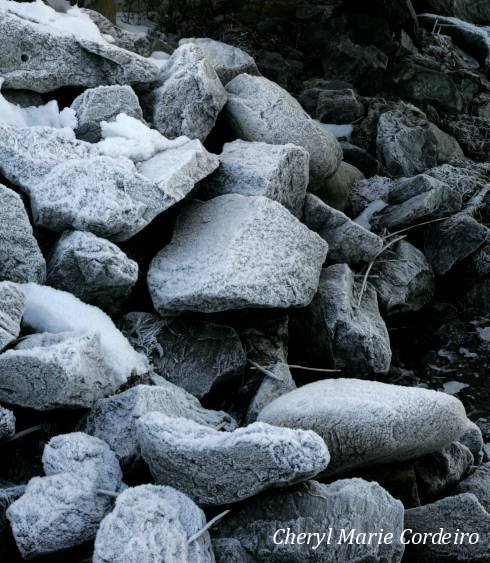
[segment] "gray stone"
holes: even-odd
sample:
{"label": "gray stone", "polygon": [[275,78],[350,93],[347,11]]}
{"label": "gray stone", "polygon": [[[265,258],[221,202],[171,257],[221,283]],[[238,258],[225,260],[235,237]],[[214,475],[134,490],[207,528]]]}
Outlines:
{"label": "gray stone", "polygon": [[329,245],[328,259],[333,262],[355,264],[362,262],[370,262],[381,252],[383,245],[382,238],[349,219],[345,214],[327,205],[319,198],[312,194],[306,194],[303,215],[303,221],[309,229],[319,234]]}
{"label": "gray stone", "polygon": [[[409,542],[406,548],[406,555],[421,563],[440,563],[450,561],[456,563],[470,562],[475,563],[487,563],[490,558],[490,545],[488,539],[490,535],[490,514],[483,508],[474,495],[468,493],[445,498],[434,503],[419,507],[410,509],[405,512],[405,528],[411,531],[405,534],[405,541]],[[411,543],[412,534],[422,534],[422,538],[425,533],[429,534],[427,541],[420,543]],[[443,534],[447,533],[451,534],[453,541],[445,544],[439,540],[441,529]],[[480,537],[474,542],[475,536],[472,536],[473,545],[469,541],[469,534],[476,534]],[[466,532],[466,536],[457,535],[458,541],[454,541],[456,532]],[[439,536],[434,535],[439,532]]]}
{"label": "gray stone", "polygon": [[17,339],[20,333],[21,323],[25,305],[25,297],[20,287],[13,283],[8,282],[0,282],[0,352],[10,343]]}
{"label": "gray stone", "polygon": [[9,483],[1,482],[0,485],[0,535],[3,535],[7,528],[8,522],[6,516],[6,511],[11,504],[20,497],[24,494],[25,489],[25,485],[14,485]]}
{"label": "gray stone", "polygon": [[364,174],[354,166],[343,160],[334,175],[324,181],[321,185],[315,186],[310,186],[314,194],[316,195],[326,203],[336,209],[343,210],[346,206],[353,186],[358,182],[364,179]]}
{"label": "gray stone", "polygon": [[433,177],[447,184],[461,195],[464,204],[490,181],[490,165],[483,163],[478,163],[470,161],[458,161],[453,164],[446,164],[427,170],[425,174]]}
{"label": "gray stone", "polygon": [[[232,512],[219,524],[218,537],[238,540],[252,561],[272,563],[339,563],[369,561],[399,563],[405,550],[399,539],[403,529],[403,505],[375,482],[369,483],[361,479],[338,480],[327,485],[312,481],[285,490],[267,492],[251,500],[238,510]],[[382,530],[386,533],[393,533],[393,542],[388,544],[361,540],[371,532]],[[312,534],[310,544],[304,543],[305,537],[300,537],[300,542],[284,544],[288,530],[296,536],[301,533]],[[354,529],[354,541],[339,541],[342,528],[347,533]],[[327,538],[330,527],[333,531],[330,543]],[[361,541],[357,543],[355,538],[358,533]],[[318,546],[318,538],[323,540]]]}
{"label": "gray stone", "polygon": [[[490,138],[488,132],[490,128],[490,118],[465,115],[461,115],[456,118],[450,119],[445,119],[442,124],[446,132],[454,137],[460,145],[466,156],[475,161],[480,161],[485,164],[488,164],[490,152]],[[490,74],[490,58],[489,60],[489,76]],[[489,46],[490,49],[490,40],[488,40]]]}
{"label": "gray stone", "polygon": [[456,494],[471,493],[477,498],[479,503],[484,507],[487,512],[490,512],[490,463],[487,463],[480,466],[476,467],[472,473],[459,483],[454,492]]}
{"label": "gray stone", "polygon": [[453,16],[471,23],[487,25],[490,23],[490,6],[486,0],[427,0],[424,3],[432,13],[447,16]]}
{"label": "gray stone", "polygon": [[239,541],[233,538],[219,538],[212,541],[213,549],[215,555],[216,563],[255,563],[256,559],[251,557]]}
{"label": "gray stone", "polygon": [[137,420],[137,434],[142,454],[158,484],[170,485],[186,493],[200,505],[214,506],[241,501],[271,487],[281,487],[312,478],[327,467],[330,457],[324,441],[313,432],[309,432],[279,428],[262,423],[255,423],[231,432],[223,432],[180,418],[171,418],[160,413],[150,413]]}
{"label": "gray stone", "polygon": [[231,143],[226,143],[220,156],[220,166],[217,171],[204,181],[204,191],[207,197],[213,197],[229,193],[236,193],[247,196],[265,196],[280,203],[296,216],[300,218],[309,178],[309,154],[304,148],[290,144],[284,145],[274,145],[256,142],[247,142],[238,140]]}
{"label": "gray stone", "polygon": [[189,539],[206,525],[206,518],[201,509],[185,495],[171,488],[151,485],[143,485],[127,489],[117,498],[114,509],[102,522],[96,536],[93,563],[121,562],[130,563],[181,563],[186,562],[211,563],[215,561],[210,537],[207,531],[191,543],[187,543]]}
{"label": "gray stone", "polygon": [[0,440],[7,438],[11,436],[15,433],[15,424],[16,420],[13,412],[0,406]]}
{"label": "gray stone", "polygon": [[280,144],[292,143],[305,148],[310,154],[310,182],[314,185],[321,185],[324,181],[335,173],[342,159],[342,151],[334,136],[323,129],[305,113],[298,102],[279,86],[264,78],[241,74],[232,80],[226,87],[229,95],[226,111],[228,119],[237,136],[244,140]]}
{"label": "gray stone", "polygon": [[[46,272],[45,261],[35,238],[22,200],[18,194],[0,184],[0,280],[8,280],[19,283],[33,281],[40,283],[44,283]],[[3,347],[0,342],[0,349]]]}
{"label": "gray stone", "polygon": [[78,297],[83,301],[105,308],[111,308],[130,294],[138,278],[138,264],[134,261],[129,259],[116,245],[105,239],[100,238],[89,232],[73,231],[67,231],[61,236],[52,248],[47,267],[47,283],[53,287],[70,292]]}
{"label": "gray stone", "polygon": [[197,399],[182,389],[165,380],[160,386],[138,385],[120,394],[97,401],[86,418],[82,422],[80,429],[107,442],[116,455],[123,466],[129,466],[139,458],[139,448],[135,432],[136,421],[142,416],[151,412],[159,412],[171,417],[189,419],[203,425],[218,429],[233,429],[236,425],[235,421],[227,414],[221,411],[215,411],[204,409]]}
{"label": "gray stone", "polygon": [[161,69],[158,86],[148,97],[149,114],[154,127],[160,131],[165,137],[172,139],[183,135],[193,139],[205,140],[214,126],[218,115],[224,106],[227,98],[226,92],[212,65],[207,59],[203,50],[197,45],[191,43],[183,45],[176,50],[168,61]]}
{"label": "gray stone", "polygon": [[306,306],[312,299],[317,288],[321,266],[325,260],[327,245],[320,237],[306,228],[281,205],[262,196],[248,197],[230,193],[204,203],[195,202],[180,215],[172,241],[152,261],[148,275],[148,285],[155,308],[161,315],[171,315],[185,311],[212,312],[249,307],[281,308]]}
{"label": "gray stone", "polygon": [[370,220],[373,214],[386,206],[392,184],[399,181],[395,180],[394,182],[389,178],[381,176],[373,176],[373,177],[357,182],[353,185],[352,190],[349,195],[348,205],[353,216],[356,217],[355,221],[370,228]]}
{"label": "gray stone", "polygon": [[440,449],[454,442],[465,429],[467,422],[464,407],[458,399],[443,393],[421,388],[414,388],[356,379],[328,379],[306,385],[273,401],[259,415],[259,420],[273,425],[314,430],[324,439],[331,454],[331,461],[325,473],[330,475],[367,465],[409,460]]}
{"label": "gray stone", "polygon": [[484,443],[482,432],[479,426],[472,421],[468,421],[467,426],[463,434],[459,437],[458,442],[466,446],[471,452],[474,458],[476,464],[481,463],[483,457]]}
{"label": "gray stone", "polygon": [[352,89],[331,89],[314,88],[303,92],[299,99],[307,111],[309,111],[304,102],[305,96],[309,102],[313,106],[309,112],[313,117],[324,123],[331,124],[347,124],[355,121],[364,115],[364,109],[363,105],[357,98]]}
{"label": "gray stone", "polygon": [[245,73],[251,75],[261,75],[254,60],[248,53],[238,48],[219,41],[207,38],[186,38],[179,41],[179,45],[190,43],[196,44],[203,50],[208,61],[213,67],[224,86],[239,74]]}
{"label": "gray stone", "polygon": [[39,23],[34,15],[30,18],[14,13],[15,5],[3,11],[0,26],[0,33],[8,49],[3,49],[0,59],[0,73],[4,78],[4,88],[25,89],[41,93],[53,91],[66,86],[94,87],[105,84],[126,84],[151,82],[158,78],[158,67],[150,61],[138,55],[111,45],[102,38],[88,38],[81,35],[77,36],[53,25]]}
{"label": "gray stone", "polygon": [[118,114],[123,113],[134,118],[142,120],[143,114],[138,98],[132,88],[127,85],[122,86],[116,85],[111,86],[102,86],[85,91],[73,101],[70,107],[75,111],[78,124],[76,131],[77,138],[94,143],[101,139],[101,129],[100,125],[102,121],[108,122],[114,120]]}

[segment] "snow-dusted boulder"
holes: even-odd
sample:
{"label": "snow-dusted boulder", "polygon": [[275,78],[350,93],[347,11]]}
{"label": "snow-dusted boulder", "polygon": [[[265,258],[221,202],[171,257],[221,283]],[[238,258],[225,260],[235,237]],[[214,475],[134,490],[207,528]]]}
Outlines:
{"label": "snow-dusted boulder", "polygon": [[455,490],[455,494],[470,493],[476,496],[479,502],[485,509],[488,513],[490,510],[490,463],[488,462],[475,468],[473,472],[458,484]]}
{"label": "snow-dusted boulder", "polygon": [[200,505],[218,505],[241,501],[271,487],[280,487],[311,478],[325,469],[330,459],[327,447],[321,438],[313,432],[309,432],[279,428],[261,423],[255,423],[231,432],[223,432],[180,418],[171,418],[160,413],[153,412],[141,417],[137,423],[137,434],[142,456],[148,464],[153,476],[158,484],[173,486],[189,495]]}
{"label": "snow-dusted boulder", "polygon": [[279,202],[297,217],[301,216],[302,209],[309,178],[309,154],[304,148],[289,144],[285,145],[273,145],[265,143],[254,143],[238,140],[231,143],[226,143],[220,156],[220,166],[217,171],[205,180],[204,190],[206,195],[212,197],[229,193],[236,193],[248,196],[264,196]]}
{"label": "snow-dusted boulder", "polygon": [[123,466],[129,465],[139,457],[139,448],[136,435],[136,422],[142,416],[151,412],[162,413],[171,417],[188,419],[200,424],[214,428],[232,430],[236,425],[232,418],[224,412],[204,409],[196,398],[172,383],[163,381],[161,386],[138,385],[120,394],[97,401],[88,415],[82,422],[81,428],[85,432],[100,438],[109,444],[117,456]]}
{"label": "snow-dusted boulder", "polygon": [[277,399],[265,407],[259,415],[259,420],[273,425],[313,430],[325,440],[331,455],[331,461],[325,473],[332,475],[361,466],[413,459],[443,448],[459,438],[466,426],[467,420],[463,404],[454,397],[443,393],[421,388],[414,388],[356,379],[329,379],[306,385]]}
{"label": "snow-dusted boulder", "polygon": [[168,61],[161,69],[158,86],[147,98],[148,112],[151,122],[164,136],[172,139],[183,135],[193,139],[205,140],[214,126],[219,113],[224,106],[227,98],[226,92],[214,69],[199,46],[191,43],[183,45],[176,50]]}
{"label": "snow-dusted boulder", "polygon": [[342,151],[335,137],[312,120],[293,97],[278,85],[262,77],[241,74],[229,82],[226,89],[229,95],[226,110],[228,119],[237,136],[244,140],[283,145],[289,143],[304,147],[310,154],[310,178],[313,185],[320,184],[335,173],[342,159]]}
{"label": "snow-dusted boulder", "polygon": [[211,563],[215,562],[209,532],[205,532],[189,544],[189,539],[206,525],[206,518],[201,509],[188,497],[175,489],[151,485],[143,485],[125,490],[117,499],[113,511],[104,518],[97,533],[93,559],[94,563],[118,562],[133,563],[178,563],[182,562]]}
{"label": "snow-dusted boulder", "polygon": [[0,282],[0,352],[9,344],[19,336],[21,322],[24,310],[25,301],[25,297],[19,286],[11,282]]}
{"label": "snow-dusted boulder", "polygon": [[214,312],[249,307],[278,307],[305,306],[311,301],[318,286],[319,273],[327,252],[327,244],[317,235],[306,228],[281,205],[262,196],[247,197],[236,194],[230,194],[217,197],[205,203],[196,202],[182,212],[172,240],[154,259],[149,269],[148,284],[155,308],[163,315],[170,315],[185,311]]}
{"label": "snow-dusted boulder", "polygon": [[116,245],[105,239],[100,238],[89,232],[73,231],[64,232],[52,248],[47,267],[47,282],[50,286],[70,292],[86,302],[105,308],[109,308],[129,295],[138,278],[138,264],[129,258]]}
{"label": "snow-dusted boulder", "polygon": [[11,504],[20,497],[24,493],[25,489],[25,485],[15,485],[8,482],[3,481],[0,485],[0,534],[4,535],[3,534],[8,528],[8,522],[6,516],[6,511]]}
{"label": "snow-dusted boulder", "polygon": [[14,413],[11,411],[0,406],[0,440],[9,437],[15,433],[15,423],[16,421]]}

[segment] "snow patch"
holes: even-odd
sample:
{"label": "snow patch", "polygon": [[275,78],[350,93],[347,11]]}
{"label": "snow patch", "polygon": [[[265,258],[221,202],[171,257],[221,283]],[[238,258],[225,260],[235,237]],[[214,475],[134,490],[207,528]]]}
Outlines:
{"label": "snow patch", "polygon": [[353,130],[353,126],[350,124],[326,124],[319,121],[315,120],[318,125],[322,128],[333,134],[337,138],[349,138],[352,134]]}
{"label": "snow patch", "polygon": [[456,381],[450,381],[443,384],[443,390],[446,394],[453,395],[457,394],[460,391],[465,388],[469,387],[469,385]]}
{"label": "snow patch", "polygon": [[373,215],[386,207],[387,203],[380,199],[377,199],[370,203],[362,212],[358,217],[354,219],[354,222],[370,231],[371,228],[370,221]]}

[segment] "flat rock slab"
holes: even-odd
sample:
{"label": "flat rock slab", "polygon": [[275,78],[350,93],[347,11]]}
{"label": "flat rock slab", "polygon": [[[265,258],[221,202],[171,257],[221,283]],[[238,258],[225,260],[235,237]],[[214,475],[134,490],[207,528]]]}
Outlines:
{"label": "flat rock slab", "polygon": [[21,322],[24,311],[25,303],[25,297],[19,285],[6,281],[0,283],[0,352],[9,344],[15,340],[20,335]]}
{"label": "flat rock slab", "polygon": [[158,484],[173,486],[189,495],[200,505],[213,506],[237,502],[255,495],[268,488],[284,486],[311,478],[326,468],[330,458],[328,451],[322,439],[316,433],[279,428],[261,423],[255,423],[231,432],[221,432],[181,418],[171,418],[160,413],[149,413],[137,421],[137,434],[142,454]]}
{"label": "flat rock slab", "polygon": [[174,315],[184,311],[211,312],[250,307],[281,308],[307,306],[317,290],[320,270],[326,256],[327,244],[317,235],[309,230],[279,204],[264,197],[247,197],[235,194],[219,196],[205,203],[195,203],[181,214],[171,242],[152,261],[148,276],[148,285],[155,308],[162,315]]}
{"label": "flat rock slab", "polygon": [[366,465],[408,460],[439,450],[458,439],[465,429],[467,420],[463,404],[457,399],[444,393],[418,388],[411,388],[371,381],[352,379],[329,379],[306,385],[277,399],[265,407],[257,419],[277,426],[315,430],[325,440],[331,455],[331,461],[325,473],[331,475]]}
{"label": "flat rock slab", "polygon": [[170,487],[144,485],[127,489],[117,498],[114,509],[102,522],[96,537],[93,563],[101,563],[123,561],[127,563],[158,563],[162,562],[169,563],[190,562],[211,563],[215,561],[210,537],[207,531],[194,541],[188,544],[188,539],[202,529],[206,523],[206,518],[202,511],[189,497]]}

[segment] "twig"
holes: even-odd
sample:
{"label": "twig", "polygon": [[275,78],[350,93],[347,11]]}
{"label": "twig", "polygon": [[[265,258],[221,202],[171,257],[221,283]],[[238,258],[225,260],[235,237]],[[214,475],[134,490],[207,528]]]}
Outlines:
{"label": "twig", "polygon": [[103,489],[97,489],[96,492],[97,494],[109,496],[113,498],[117,498],[119,496],[117,493]]}
{"label": "twig", "polygon": [[43,425],[36,425],[38,426],[31,427],[17,433],[1,441],[0,444],[1,445],[15,441],[37,431],[45,429]]}
{"label": "twig", "polygon": [[415,228],[437,222],[443,221],[449,218],[449,216],[445,217],[444,217],[431,220],[419,223],[399,230],[392,233],[387,234],[384,238],[386,239]]}
{"label": "twig", "polygon": [[338,369],[316,368],[303,366],[301,365],[295,365],[287,364],[289,368],[296,369],[300,369],[308,371],[322,372],[329,373],[337,373],[342,372],[340,371],[342,370]]}
{"label": "twig", "polygon": [[248,358],[248,362],[256,369],[265,375],[279,381],[283,381],[282,378],[276,375],[272,372],[261,366],[257,363],[249,359]]}
{"label": "twig", "polygon": [[228,514],[233,510],[229,509],[219,514],[212,519],[201,529],[190,537],[188,538],[187,543],[189,544],[193,542],[203,535],[207,531]]}

